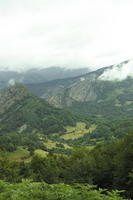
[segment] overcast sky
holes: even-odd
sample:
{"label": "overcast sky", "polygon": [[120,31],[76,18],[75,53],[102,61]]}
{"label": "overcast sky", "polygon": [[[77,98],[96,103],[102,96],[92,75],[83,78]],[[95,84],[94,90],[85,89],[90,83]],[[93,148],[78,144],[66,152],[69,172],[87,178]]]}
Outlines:
{"label": "overcast sky", "polygon": [[119,62],[123,61],[127,59],[133,58],[133,0],[0,0],[0,67],[7,66],[12,69],[17,68],[18,70],[22,68],[55,66],[72,67],[87,67],[97,68]]}

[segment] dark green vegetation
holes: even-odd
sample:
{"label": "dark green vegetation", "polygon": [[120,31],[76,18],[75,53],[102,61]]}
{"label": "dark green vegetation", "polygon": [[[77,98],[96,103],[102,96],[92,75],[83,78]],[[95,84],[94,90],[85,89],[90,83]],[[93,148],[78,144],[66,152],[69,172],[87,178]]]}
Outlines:
{"label": "dark green vegetation", "polygon": [[78,184],[72,185],[59,184],[53,185],[49,185],[45,183],[37,183],[35,182],[33,183],[29,181],[24,181],[23,183],[17,184],[8,184],[4,182],[1,181],[0,184],[0,200],[49,200],[98,200],[125,200],[119,196],[119,193],[115,192],[108,192],[104,190],[97,190],[91,186],[87,185]]}
{"label": "dark green vegetation", "polygon": [[[104,120],[99,116],[88,116],[84,117],[81,115],[76,115],[69,111],[61,110],[63,109],[54,108],[45,101],[35,96],[31,93],[23,86],[19,84],[14,85],[16,86],[10,88],[1,94],[0,103],[0,121],[1,119],[0,128],[0,149],[10,152],[15,152],[15,154],[21,153],[22,149],[22,159],[30,157],[36,149],[40,149],[44,150],[48,152],[61,153],[69,153],[72,147],[87,146],[92,147],[98,144],[104,144],[112,142],[116,139],[124,136],[129,133],[133,130],[133,118],[126,119]],[[11,157],[13,156],[9,154]]]}
{"label": "dark green vegetation", "polygon": [[[101,140],[105,142],[104,143],[108,142],[113,141],[116,139],[121,138],[130,133],[133,131],[133,119],[131,118],[132,119],[128,118],[130,119],[122,119],[106,120],[101,120],[97,119],[91,120],[91,124],[92,122],[96,124],[97,124],[97,126],[93,133],[89,135],[90,140],[91,139],[95,139],[97,141]],[[87,126],[89,126],[89,123],[88,125],[86,121]],[[88,120],[89,122],[89,119]]]}
{"label": "dark green vegetation", "polygon": [[9,88],[6,92],[1,93],[0,100],[0,134],[1,138],[0,143],[0,148],[3,150],[12,151],[16,150],[17,146],[25,146],[32,150],[39,148],[44,148],[43,142],[49,134],[56,132],[57,133],[64,133],[65,131],[64,126],[69,125],[75,125],[76,120],[75,115],[69,112],[60,109],[54,108],[47,103],[43,100],[35,96],[31,93],[23,86],[19,84],[14,85],[16,86]]}
{"label": "dark green vegetation", "polygon": [[[84,148],[75,149],[69,156],[63,155],[58,155],[50,154],[46,157],[37,156],[33,156],[31,162],[25,163],[17,162],[13,162],[8,160],[4,157],[0,159],[0,179],[13,183],[21,182],[22,179],[28,178],[36,182],[45,182],[51,184],[57,184],[61,183],[70,184],[77,184],[75,183],[84,184],[90,184],[97,185],[97,188],[108,188],[108,190],[124,190],[126,191],[122,193],[131,199],[133,196],[133,158],[133,134],[129,134],[129,135],[120,140],[118,140],[111,144],[105,145],[99,145],[94,148],[95,149],[89,150],[83,147]],[[73,189],[76,187],[83,192],[78,192],[80,200],[83,195],[87,195],[86,192],[88,191],[87,186],[79,185],[78,187],[75,185],[70,186],[66,186],[61,184],[62,185],[49,186],[47,193],[51,187],[55,193],[55,187],[57,190],[57,194],[59,188],[62,187],[62,193],[66,194],[63,189],[63,187],[68,187],[71,191],[74,196]],[[18,191],[23,195],[27,195],[28,187],[26,187],[22,184],[18,184],[18,187],[19,188],[21,186],[26,188],[24,190],[18,189]],[[29,184],[29,189],[35,184],[37,188],[36,194],[37,195],[41,189],[37,187],[42,184],[33,183]],[[101,197],[94,198],[94,196],[99,194],[97,190],[96,194],[92,190],[92,199],[97,199]],[[10,186],[8,187],[12,189],[16,187],[15,185],[6,185],[5,183],[5,187]],[[112,200],[119,198],[112,195]],[[7,190],[1,189],[3,193],[8,191]],[[15,193],[8,193],[9,197]],[[87,191],[84,191],[85,187]],[[102,194],[106,194],[103,191]],[[78,196],[74,197],[78,199]],[[40,199],[37,196],[36,199]],[[89,196],[91,193],[88,193]]]}
{"label": "dark green vegetation", "polygon": [[[133,119],[121,119],[109,120],[103,120],[96,118],[90,119],[92,118],[86,118],[85,117],[84,122],[86,125],[86,129],[81,129],[82,133],[81,137],[77,137],[80,130],[80,126],[79,129],[75,132],[73,131],[74,127],[71,127],[71,130],[69,134],[66,133],[62,135],[54,134],[49,135],[49,139],[54,142],[58,142],[62,144],[66,144],[70,146],[71,147],[80,147],[82,146],[93,147],[97,144],[105,145],[106,144],[114,142],[117,139],[121,138],[130,133],[133,131]],[[54,148],[49,151],[56,152],[70,152],[70,149],[67,150],[62,147],[63,148]],[[88,131],[92,129],[92,132]],[[85,130],[85,134],[84,132]]]}
{"label": "dark green vegetation", "polygon": [[[133,134],[129,134],[128,136],[111,144],[106,145],[102,145],[96,146],[93,150],[89,150],[84,147],[73,151],[70,156],[66,157],[67,156],[50,156],[46,158],[33,157],[31,163],[31,167],[33,171],[33,176],[35,181],[40,180],[45,181],[49,183],[57,183],[61,182],[68,183],[87,183],[96,185],[103,188],[113,189],[126,190],[127,195],[133,196],[133,178],[132,174],[133,166]],[[41,164],[42,168],[37,169]]]}
{"label": "dark green vegetation", "polygon": [[[48,97],[50,103],[58,105],[69,106],[70,111],[55,108],[44,100],[37,97],[31,93],[19,83],[0,94],[0,178],[0,199],[5,200],[29,199],[37,200],[41,199],[56,200],[63,200],[67,199],[78,200],[99,200],[122,200],[116,192],[111,192],[113,190],[123,191],[121,195],[126,198],[133,198],[133,115],[132,86],[133,80],[129,78],[120,82],[101,81],[97,79],[104,70],[99,70],[95,73],[90,73],[89,78],[87,74],[84,80],[79,77],[74,79],[60,80],[54,82],[55,86],[48,82],[45,97]],[[40,83],[41,93],[44,86]],[[72,110],[78,114],[71,113]],[[51,97],[54,91],[55,96]],[[96,185],[94,188],[89,185]],[[68,82],[71,87],[67,87]],[[59,96],[56,93],[61,92]],[[40,96],[40,91],[37,91]],[[105,191],[106,189],[110,192]]]}
{"label": "dark green vegetation", "polygon": [[1,94],[0,105],[1,106],[0,111],[0,115],[1,123],[0,125],[1,131],[5,131],[5,132],[17,130],[20,132],[22,132],[26,130],[30,130],[31,132],[34,128],[43,132],[45,129],[45,133],[47,134],[59,131],[63,131],[63,126],[68,125],[74,125],[75,121],[74,116],[69,112],[59,109],[54,108],[51,106],[45,101],[35,96],[26,89],[26,88],[19,84],[14,85],[16,86],[10,88],[6,91]]}

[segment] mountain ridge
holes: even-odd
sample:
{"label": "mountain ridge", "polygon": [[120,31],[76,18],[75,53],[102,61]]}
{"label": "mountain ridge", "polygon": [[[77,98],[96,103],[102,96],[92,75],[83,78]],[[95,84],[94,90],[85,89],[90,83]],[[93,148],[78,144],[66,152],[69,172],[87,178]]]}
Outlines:
{"label": "mountain ridge", "polygon": [[52,105],[56,107],[65,108],[76,111],[76,112],[89,115],[96,115],[104,117],[109,119],[114,117],[118,117],[123,115],[125,117],[133,117],[133,81],[132,74],[124,79],[115,79],[112,77],[112,80],[101,79],[102,75],[111,74],[112,76],[112,69],[118,75],[114,74],[114,76],[119,78],[119,73],[120,71],[120,76],[126,68],[130,71],[132,66],[132,61],[128,60],[116,65],[114,65],[98,69],[98,70],[88,73],[84,75],[73,78],[58,80],[53,81],[36,85],[27,85],[28,88],[37,95],[46,100]]}
{"label": "mountain ridge", "polygon": [[[44,98],[50,103],[56,106],[63,106],[61,105],[67,106],[71,106],[73,102],[84,102],[95,101],[97,98],[97,92],[94,92],[97,90],[98,84],[99,84],[106,81],[102,80],[100,80],[101,75],[108,70],[112,70],[114,66],[115,65],[112,65],[107,67],[101,68],[95,71],[93,71],[84,75],[72,78],[57,80],[50,82],[40,84],[36,85],[27,85],[29,89],[30,89],[38,95],[39,95],[43,98]],[[116,66],[119,68],[120,68],[130,62],[131,61],[127,60]],[[35,91],[34,89],[35,87]],[[37,90],[37,94],[36,92]]]}
{"label": "mountain ridge", "polygon": [[18,82],[23,84],[38,83],[45,82],[57,79],[71,77],[75,77],[79,75],[87,73],[89,70],[90,72],[89,68],[69,69],[67,69],[59,67],[48,67],[50,68],[37,69],[39,68],[32,69],[28,69],[30,70],[20,72],[7,70],[6,68],[4,71],[4,69],[0,71],[0,90],[2,90],[10,86],[12,82]]}
{"label": "mountain ridge", "polygon": [[[53,120],[53,126],[57,125],[56,129],[63,130],[63,125],[68,122],[73,123],[71,116],[69,120],[69,118],[67,112],[54,108],[50,105],[44,100],[39,98],[30,92],[26,87],[19,83],[16,83],[15,85],[2,92],[0,95],[0,126],[1,130],[10,131],[17,130],[26,124],[30,129],[39,129],[39,130],[47,133],[50,128],[52,132],[52,124],[51,125],[50,127],[47,127],[46,122],[47,121],[47,123],[52,123],[52,122]],[[64,115],[64,120],[62,117],[63,113]],[[46,118],[51,118],[46,120],[43,119]],[[59,122],[60,119],[60,124]]]}

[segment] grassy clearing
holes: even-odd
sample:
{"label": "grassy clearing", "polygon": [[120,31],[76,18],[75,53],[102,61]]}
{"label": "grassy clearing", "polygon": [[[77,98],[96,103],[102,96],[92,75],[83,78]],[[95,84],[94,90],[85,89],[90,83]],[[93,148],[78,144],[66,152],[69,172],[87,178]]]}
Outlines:
{"label": "grassy clearing", "polygon": [[126,100],[125,105],[129,105],[133,104],[133,101],[127,101]]}
{"label": "grassy clearing", "polygon": [[90,134],[96,129],[96,125],[95,124],[91,125],[89,129],[86,129],[86,124],[82,122],[78,122],[75,127],[69,126],[66,127],[67,133],[64,135],[59,138],[61,138],[66,140],[73,139],[71,140],[77,139],[82,137],[86,134],[88,134],[86,133]]}
{"label": "grassy clearing", "polygon": [[48,154],[48,152],[40,149],[36,149],[38,150],[35,150],[34,154],[37,155],[44,157],[46,157]]}
{"label": "grassy clearing", "polygon": [[83,147],[87,148],[85,149],[91,150],[96,146],[91,145],[87,146],[89,145]]}
{"label": "grassy clearing", "polygon": [[65,149],[72,149],[72,147],[65,143],[63,143]]}
{"label": "grassy clearing", "polygon": [[123,105],[121,104],[115,104],[116,107],[121,107]]}
{"label": "grassy clearing", "polygon": [[48,141],[43,144],[49,149],[51,149],[56,148],[56,144],[57,144],[59,143],[51,140],[46,140]]}
{"label": "grassy clearing", "polygon": [[49,140],[45,143],[44,144],[48,149],[59,148],[56,146],[60,144],[63,145],[65,149],[69,149],[73,147],[71,147],[67,144],[65,143],[57,142],[50,140]]}
{"label": "grassy clearing", "polygon": [[12,160],[19,161],[24,160],[30,156],[30,154],[28,150],[22,147],[18,147],[16,151],[12,152],[6,152],[5,151],[4,156],[10,160]]}

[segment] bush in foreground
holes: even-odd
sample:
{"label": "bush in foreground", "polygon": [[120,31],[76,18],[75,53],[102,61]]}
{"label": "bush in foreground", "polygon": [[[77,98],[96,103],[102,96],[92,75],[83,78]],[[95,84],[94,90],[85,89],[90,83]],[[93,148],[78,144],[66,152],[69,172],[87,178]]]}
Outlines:
{"label": "bush in foreground", "polygon": [[44,183],[39,183],[27,181],[25,181],[21,183],[15,184],[11,184],[1,181],[0,182],[0,200],[124,200],[121,196],[120,198],[119,192],[115,191],[111,192],[101,189],[100,190],[96,190],[94,186],[93,186],[82,184],[67,185],[65,184],[54,184],[50,185],[43,182]]}

